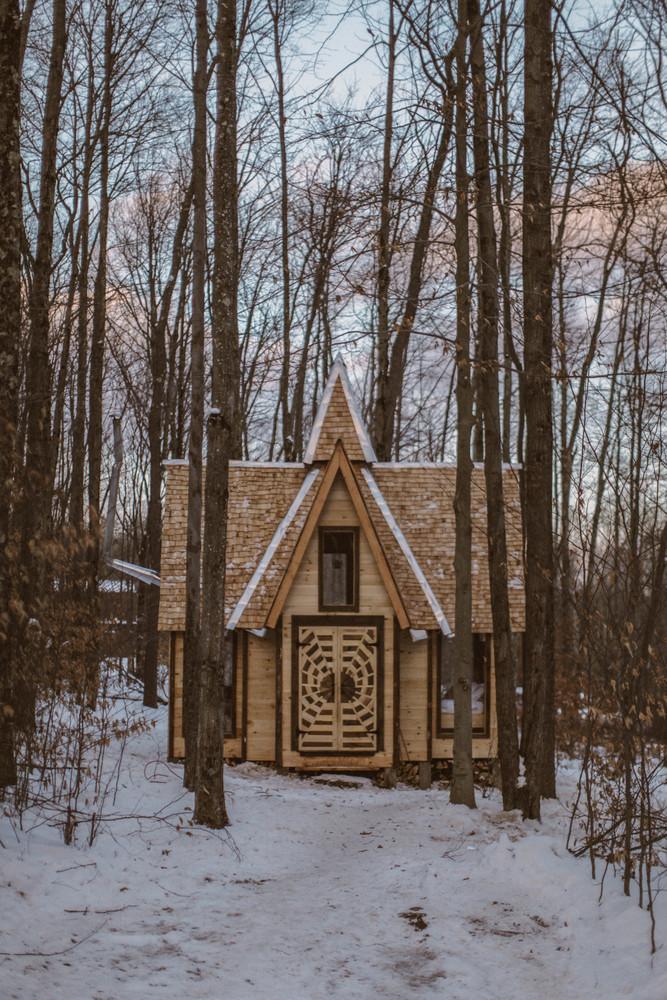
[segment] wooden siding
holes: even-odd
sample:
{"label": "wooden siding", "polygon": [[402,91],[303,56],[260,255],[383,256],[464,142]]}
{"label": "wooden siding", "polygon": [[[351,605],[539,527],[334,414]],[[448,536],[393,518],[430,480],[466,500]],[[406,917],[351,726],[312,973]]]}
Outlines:
{"label": "wooden siding", "polygon": [[400,656],[400,696],[399,747],[400,759],[404,761],[423,761],[428,759],[428,676],[429,640],[413,642],[409,632],[401,632],[399,646]]}
{"label": "wooden siding", "polygon": [[[170,677],[173,690],[170,693],[170,703],[168,749],[170,759],[183,759],[185,752],[185,742],[183,734],[183,652],[184,636],[181,631],[173,635],[171,650]],[[240,722],[243,710],[243,693],[242,644],[239,644],[238,656],[236,668],[236,696],[235,715],[237,729],[235,735],[224,740],[224,757],[240,758],[242,751],[242,743],[240,729]]]}
{"label": "wooden siding", "polygon": [[247,739],[245,756],[249,760],[267,762],[275,760],[275,716],[276,694],[276,633],[271,633],[263,639],[248,633],[247,654],[248,658],[247,677]]}
{"label": "wooden siding", "polygon": [[[490,699],[489,732],[488,737],[481,738],[473,737],[473,757],[483,759],[495,758],[497,754],[497,725],[496,704],[495,671],[493,659],[493,648],[491,648],[490,683],[489,695]],[[438,710],[439,699],[437,670],[434,665],[432,672],[432,682],[433,726],[432,759],[451,759],[453,755],[453,738],[436,738],[437,724],[436,714]]]}
{"label": "wooden siding", "polygon": [[[384,643],[383,656],[385,673],[381,711],[383,721],[382,750],[372,755],[304,757],[292,748],[292,738],[292,620],[293,615],[318,615],[318,572],[319,556],[317,531],[311,538],[282,610],[282,766],[317,769],[374,768],[391,766],[393,754],[393,692],[392,673],[394,661],[394,646],[393,609],[364,532],[360,529],[359,548],[359,616],[382,616],[384,620]],[[362,526],[342,478],[338,476],[333,484],[319,520],[321,526]],[[332,619],[337,616],[328,612],[327,618]],[[343,612],[341,618],[349,617],[349,612]]]}

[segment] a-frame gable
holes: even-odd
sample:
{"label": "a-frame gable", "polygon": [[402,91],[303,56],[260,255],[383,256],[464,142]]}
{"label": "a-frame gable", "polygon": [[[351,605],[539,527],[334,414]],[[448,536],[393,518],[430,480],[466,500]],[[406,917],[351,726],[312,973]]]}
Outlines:
{"label": "a-frame gable", "polygon": [[376,531],[365,504],[354,473],[342,442],[338,440],[305,523],[285,570],[266,621],[266,627],[275,629],[284,604],[293,583],[336,477],[339,472],[344,481],[386,589],[400,628],[405,629],[411,626],[397,586]]}
{"label": "a-frame gable", "polygon": [[349,460],[371,462],[377,460],[351,388],[345,365],[339,354],[332,367],[318,410],[304,458],[306,465],[318,461],[327,461],[331,458],[337,441],[342,441]]}

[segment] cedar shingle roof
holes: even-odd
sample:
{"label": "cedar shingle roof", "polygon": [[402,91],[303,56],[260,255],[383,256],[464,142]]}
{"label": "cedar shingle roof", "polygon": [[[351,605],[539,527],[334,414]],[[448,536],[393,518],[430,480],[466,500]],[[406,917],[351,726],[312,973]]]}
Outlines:
{"label": "cedar shingle roof", "polygon": [[[277,530],[295,500],[312,467],[319,471],[277,545],[238,619],[239,628],[263,628],[324,475],[325,463],[332,457],[337,439],[342,440],[353,473],[413,629],[438,629],[432,605],[373,494],[362,470],[368,469],[426,581],[451,626],[455,617],[455,585],[454,574],[455,520],[454,512],[455,468],[442,465],[368,462],[369,445],[356,408],[348,406],[349,383],[345,386],[334,365],[325,410],[319,414],[306,457],[315,464],[232,463],[230,469],[227,550],[226,613],[228,619],[249,584]],[[168,464],[162,550],[159,628],[175,632],[184,630],[185,602],[184,576],[187,515],[188,469],[185,463]],[[483,469],[474,469],[472,483],[473,630],[480,632],[492,632],[486,533],[486,494]],[[524,629],[524,599],[520,497],[517,471],[507,468],[503,474],[508,548],[508,590],[513,630]]]}

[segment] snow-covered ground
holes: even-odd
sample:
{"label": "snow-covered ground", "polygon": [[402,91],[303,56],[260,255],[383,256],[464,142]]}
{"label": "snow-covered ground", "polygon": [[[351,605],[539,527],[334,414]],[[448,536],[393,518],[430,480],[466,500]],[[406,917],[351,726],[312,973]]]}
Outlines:
{"label": "snow-covered ground", "polygon": [[[517,814],[503,814],[499,798],[479,798],[477,811],[449,805],[447,790],[379,789],[363,778],[344,779],[355,787],[341,787],[334,779],[282,776],[250,764],[227,769],[228,808],[233,822],[228,837],[189,826],[191,798],[181,790],[181,769],[165,763],[166,719],[162,712],[156,729],[133,738],[126,749],[116,805],[107,802],[107,820],[93,846],[65,847],[58,831],[43,823],[18,834],[5,816],[0,822],[0,996],[5,1000],[136,1000],[190,998],[237,1000],[400,1000],[431,997],[452,1000],[587,1000],[592,997],[667,1000],[667,945],[650,960],[649,919],[608,875],[602,900],[585,861],[574,860],[565,849],[566,811],[556,803],[546,804],[544,824],[523,823]],[[667,941],[667,911],[657,935]]]}

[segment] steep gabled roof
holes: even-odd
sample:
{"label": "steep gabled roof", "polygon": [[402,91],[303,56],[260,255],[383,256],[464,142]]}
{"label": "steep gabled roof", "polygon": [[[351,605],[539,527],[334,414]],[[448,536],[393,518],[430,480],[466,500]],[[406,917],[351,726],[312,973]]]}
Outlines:
{"label": "steep gabled roof", "polygon": [[[432,463],[377,463],[353,395],[341,357],[335,361],[315,422],[304,463],[234,462],[230,464],[225,612],[230,626],[251,629],[274,627],[336,475],[344,479],[401,628],[449,631],[455,612],[454,550],[455,546],[455,467]],[[188,475],[187,463],[168,463],[161,571],[160,628],[179,632],[185,628],[185,557]],[[472,477],[472,576],[473,630],[492,633],[486,524],[486,492],[483,469],[475,467]],[[520,495],[517,470],[507,467],[503,473],[508,555],[507,576],[512,628],[523,630],[525,613]]]}
{"label": "steep gabled roof", "polygon": [[338,354],[331,369],[318,410],[304,458],[305,465],[318,461],[327,461],[331,458],[337,440],[342,441],[349,460],[373,462],[376,457],[351,388],[346,368],[341,356]]}

